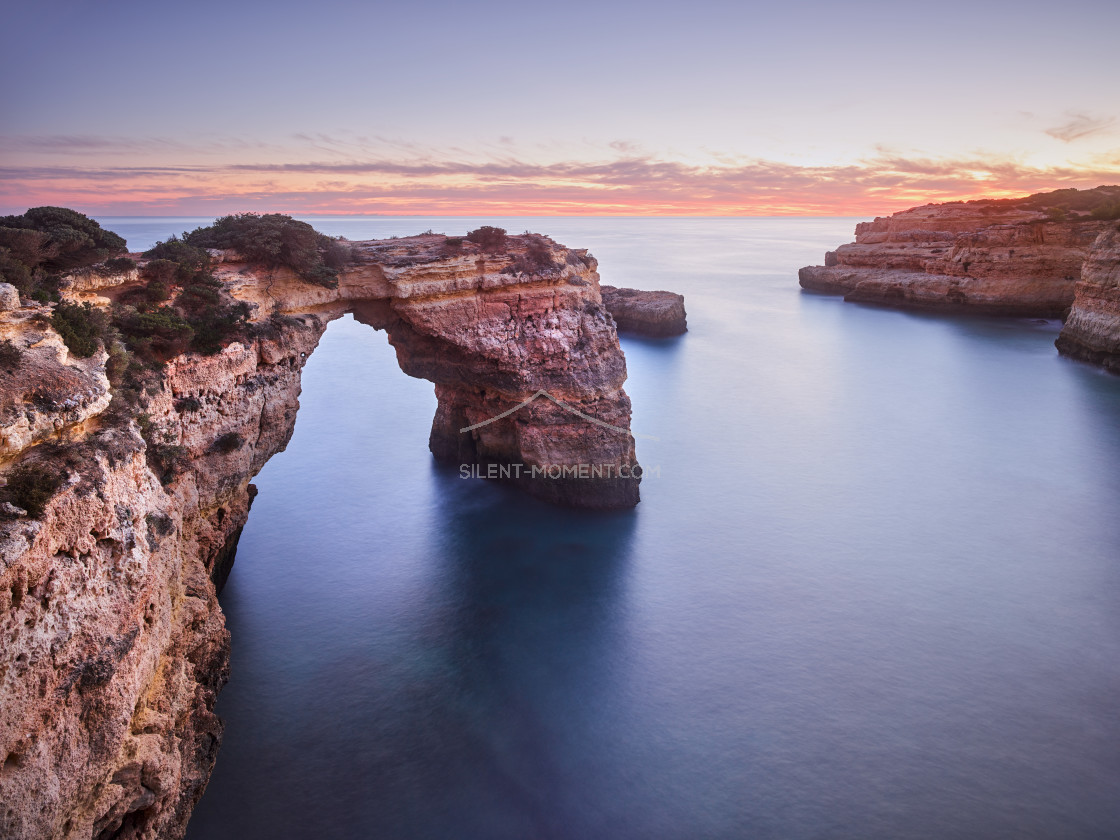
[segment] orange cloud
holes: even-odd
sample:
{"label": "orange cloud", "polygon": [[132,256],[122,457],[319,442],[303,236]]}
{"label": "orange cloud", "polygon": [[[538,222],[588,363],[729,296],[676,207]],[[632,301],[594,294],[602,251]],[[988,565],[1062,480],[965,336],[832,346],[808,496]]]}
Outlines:
{"label": "orange cloud", "polygon": [[[433,159],[130,166],[10,166],[0,169],[0,203],[13,213],[38,204],[62,204],[100,215],[165,214],[209,215],[245,210],[267,210],[293,213],[475,215],[857,215],[881,214],[928,202],[1018,195],[1066,186],[1089,187],[1120,181],[1120,168],[1109,164],[1093,169],[1069,166],[1043,169],[983,157],[948,160],[914,159],[883,153],[854,165],[802,166],[765,160],[699,165],[635,155],[624,156],[601,162],[564,161],[540,164],[511,159],[475,163]],[[78,138],[68,142],[96,147],[96,139]]]}

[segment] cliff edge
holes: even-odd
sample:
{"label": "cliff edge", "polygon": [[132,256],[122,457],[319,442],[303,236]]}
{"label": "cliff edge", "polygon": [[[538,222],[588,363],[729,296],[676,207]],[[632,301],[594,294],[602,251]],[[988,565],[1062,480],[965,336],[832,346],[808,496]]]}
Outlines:
{"label": "cliff edge", "polygon": [[1120,225],[1115,225],[1099,234],[1083,263],[1080,282],[1076,285],[1073,305],[1056,344],[1062,354],[1099,365],[1115,373],[1120,373]]}
{"label": "cliff edge", "polygon": [[963,202],[919,207],[856,225],[856,240],[825,254],[825,265],[800,268],[799,285],[808,290],[844,296],[844,300],[934,311],[949,311],[1037,317],[1063,317],[1072,307],[1083,264],[1095,241],[1120,213],[1120,186],[1085,191],[1063,190],[1016,199]]}
{"label": "cliff edge", "polygon": [[[290,439],[297,414],[301,371],[331,320],[347,313],[388,333],[403,371],[435,382],[438,406],[429,443],[436,457],[458,463],[520,463],[524,490],[554,502],[600,508],[633,506],[638,500],[638,468],[624,383],[626,367],[613,320],[603,303],[595,258],[534,234],[481,243],[431,234],[383,241],[326,244],[287,220],[292,249],[252,254],[175,239],[144,255],[121,256],[64,275],[50,234],[57,207],[6,219],[0,234],[25,261],[0,267],[20,288],[0,282],[0,536],[0,836],[6,838],[180,838],[213,768],[223,731],[213,706],[228,673],[229,637],[217,599],[255,492],[250,480]],[[100,260],[124,247],[70,210],[63,221],[90,229],[86,250]],[[561,476],[527,474],[532,466],[555,467]],[[582,464],[601,467],[590,478],[570,471]],[[318,259],[333,252],[335,268]]]}

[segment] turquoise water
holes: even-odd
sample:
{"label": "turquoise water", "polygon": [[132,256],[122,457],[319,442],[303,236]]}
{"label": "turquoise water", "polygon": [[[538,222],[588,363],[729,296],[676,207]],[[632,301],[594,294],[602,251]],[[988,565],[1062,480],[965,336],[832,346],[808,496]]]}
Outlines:
{"label": "turquoise water", "polygon": [[[192,840],[270,838],[1100,838],[1120,836],[1120,380],[1058,357],[1052,346],[1059,324],[907,315],[799,292],[795,271],[852,236],[850,219],[522,219],[503,222],[511,231],[540,230],[597,255],[604,282],[685,293],[691,332],[671,341],[624,340],[634,412],[640,461],[661,473],[642,482],[643,503],[633,512],[599,514],[556,509],[432,463],[425,444],[435,403],[431,384],[402,375],[384,336],[347,318],[333,324],[305,369],[302,406],[292,442],[256,478],[259,491],[223,601],[233,636],[232,678],[218,704],[228,728],[215,773],[189,827]],[[443,230],[453,234],[492,220],[318,219],[319,229],[353,238]],[[119,220],[104,220],[138,247],[203,220],[146,233]]]}

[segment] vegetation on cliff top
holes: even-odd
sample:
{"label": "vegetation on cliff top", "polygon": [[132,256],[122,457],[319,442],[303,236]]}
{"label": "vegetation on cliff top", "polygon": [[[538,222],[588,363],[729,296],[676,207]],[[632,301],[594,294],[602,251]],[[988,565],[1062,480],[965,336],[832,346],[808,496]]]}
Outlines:
{"label": "vegetation on cliff top", "polygon": [[486,251],[497,251],[502,249],[506,246],[507,238],[507,230],[487,224],[467,233],[466,240],[475,244]]}
{"label": "vegetation on cliff top", "polygon": [[998,207],[1046,212],[1049,218],[1056,221],[1067,220],[1103,220],[1120,219],[1120,185],[1103,185],[1092,189],[1083,190],[1068,188],[1038,193],[1022,198],[994,199],[982,199],[967,203]]}
{"label": "vegetation on cliff top", "polygon": [[0,216],[0,282],[7,282],[16,287],[22,297],[45,302],[57,299],[62,274],[76,269],[92,266],[125,251],[126,241],[115,233],[102,229],[96,221],[67,208],[45,206],[30,209],[21,215]]}
{"label": "vegetation on cliff top", "polygon": [[330,288],[337,287],[338,271],[353,260],[352,247],[341,241],[317,232],[311,225],[282,214],[263,214],[244,213],[219,218],[214,224],[183,235],[182,243],[199,248],[232,249],[244,256],[246,260],[273,269],[281,267],[291,268],[302,280]]}

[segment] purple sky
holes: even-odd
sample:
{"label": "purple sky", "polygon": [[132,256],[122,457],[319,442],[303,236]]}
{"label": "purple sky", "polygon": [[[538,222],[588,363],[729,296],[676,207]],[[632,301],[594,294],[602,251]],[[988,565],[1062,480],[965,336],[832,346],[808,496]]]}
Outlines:
{"label": "purple sky", "polygon": [[214,2],[183,4],[39,1],[8,10],[0,41],[5,80],[0,148],[0,212],[16,212],[41,203],[65,204],[92,213],[217,213],[248,209],[302,212],[463,213],[882,213],[931,200],[1120,182],[1119,2],[772,3],[568,3],[385,4]]}

